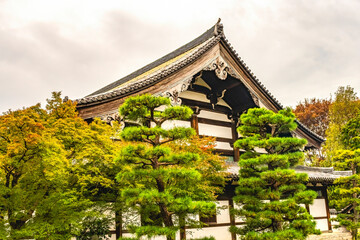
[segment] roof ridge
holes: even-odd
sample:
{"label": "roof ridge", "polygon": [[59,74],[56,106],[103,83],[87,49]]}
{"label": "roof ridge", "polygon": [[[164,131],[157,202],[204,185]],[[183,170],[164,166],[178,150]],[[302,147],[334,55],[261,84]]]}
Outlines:
{"label": "roof ridge", "polygon": [[146,72],[166,62],[175,57],[180,55],[205,42],[212,37],[220,35],[223,33],[223,27],[220,17],[216,24],[206,31],[203,34],[191,41],[171,52],[156,60],[118,80],[109,84],[102,88],[86,96],[87,97],[96,95],[107,92],[115,88],[120,85],[125,83]]}
{"label": "roof ridge", "polygon": [[138,81],[132,82],[124,86],[109,92],[99,93],[94,95],[90,95],[80,99],[75,100],[78,104],[82,104],[93,103],[91,102],[106,100],[113,97],[117,97],[122,95],[126,95],[128,93],[133,93],[134,89],[139,91],[145,87],[155,84],[164,77],[176,72],[176,71],[194,61],[210,48],[220,41],[220,40],[223,35],[222,32],[218,35],[206,44],[195,51],[194,53],[170,67],[159,72],[154,75],[149,76],[143,79],[139,79]]}

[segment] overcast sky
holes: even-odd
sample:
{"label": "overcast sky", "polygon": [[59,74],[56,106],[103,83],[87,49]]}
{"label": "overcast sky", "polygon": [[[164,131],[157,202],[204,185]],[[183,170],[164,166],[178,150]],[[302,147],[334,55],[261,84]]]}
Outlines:
{"label": "overcast sky", "polygon": [[170,1],[134,1],[107,0],[97,1],[64,0],[58,1],[42,0],[0,0],[0,113],[9,109],[13,110],[41,102],[44,106],[45,99],[50,97],[52,91],[60,91],[71,99],[75,99],[83,97],[172,51],[195,38],[214,25],[221,16],[225,34],[237,52],[259,79],[284,106],[294,106],[305,98],[327,98],[340,86],[351,85],[359,94],[360,86],[360,1],[354,0],[339,1],[325,0],[309,1],[305,0],[261,1],[248,0],[220,1],[196,1],[192,0]]}

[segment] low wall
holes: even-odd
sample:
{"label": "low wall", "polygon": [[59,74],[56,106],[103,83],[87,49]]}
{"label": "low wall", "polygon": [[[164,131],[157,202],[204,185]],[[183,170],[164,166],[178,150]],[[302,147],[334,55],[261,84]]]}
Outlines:
{"label": "low wall", "polygon": [[351,240],[351,234],[348,232],[335,232],[333,233],[323,233],[320,235],[312,235],[307,238],[307,240]]}

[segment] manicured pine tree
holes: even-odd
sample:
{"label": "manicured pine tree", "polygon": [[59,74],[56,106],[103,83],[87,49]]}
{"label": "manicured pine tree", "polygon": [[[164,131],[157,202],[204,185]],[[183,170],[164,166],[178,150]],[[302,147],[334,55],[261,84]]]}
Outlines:
{"label": "manicured pine tree", "polygon": [[333,165],[338,170],[351,170],[352,175],[347,177],[342,177],[334,181],[335,186],[336,186],[331,196],[332,198],[332,205],[333,203],[338,211],[346,208],[350,209],[345,213],[341,213],[337,215],[336,219],[341,225],[346,227],[352,233],[352,239],[358,239],[358,230],[360,227],[360,187],[360,175],[359,177],[360,169],[360,116],[352,119],[342,128],[340,139],[345,149],[337,151],[333,159]]}
{"label": "manicured pine tree", "polygon": [[263,108],[253,108],[241,116],[238,131],[242,137],[233,144],[238,148],[247,151],[240,156],[239,164],[240,168],[238,185],[234,201],[239,205],[233,212],[244,220],[245,224],[240,227],[231,227],[229,230],[239,235],[241,239],[254,240],[269,239],[305,239],[310,233],[317,233],[313,219],[302,204],[311,204],[316,196],[314,191],[307,190],[304,184],[308,179],[307,174],[297,174],[291,168],[303,160],[302,150],[307,140],[291,137],[291,131],[296,129],[295,117],[290,109],[281,110],[277,113]]}
{"label": "manicured pine tree", "polygon": [[[123,140],[128,141],[129,145],[122,149],[117,160],[122,164],[123,170],[117,176],[118,181],[127,185],[122,190],[121,194],[127,206],[141,213],[141,226],[129,226],[130,231],[138,238],[142,236],[152,237],[161,235],[166,236],[168,240],[175,240],[175,234],[186,225],[194,223],[194,219],[189,218],[189,214],[209,214],[215,212],[215,191],[211,186],[211,182],[202,169],[204,165],[199,154],[195,152],[183,151],[179,148],[174,150],[174,144],[184,144],[183,141],[196,136],[193,128],[177,127],[167,130],[161,127],[165,121],[174,120],[187,120],[194,114],[190,108],[182,106],[171,106],[168,98],[144,95],[128,98],[119,109],[121,115],[127,120],[139,124],[139,126],[127,127],[120,134]],[[223,169],[216,160],[211,168]],[[162,106],[167,106],[163,111],[156,111]],[[183,230],[180,238],[185,239],[186,235]]]}

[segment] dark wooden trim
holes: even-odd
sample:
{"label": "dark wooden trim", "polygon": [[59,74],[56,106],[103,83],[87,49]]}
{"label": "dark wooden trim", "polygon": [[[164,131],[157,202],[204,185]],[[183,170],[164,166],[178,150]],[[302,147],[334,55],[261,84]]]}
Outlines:
{"label": "dark wooden trim", "polygon": [[[233,139],[229,138],[218,137],[205,135],[198,135],[201,137],[213,137],[217,140],[215,141],[222,142],[226,142],[232,144],[233,144]],[[231,151],[230,149],[229,151]]]}
{"label": "dark wooden trim", "polygon": [[329,218],[326,216],[322,216],[324,217],[313,217],[314,220],[325,219]]}
{"label": "dark wooden trim", "polygon": [[223,121],[210,119],[198,117],[198,122],[200,123],[212,125],[226,127],[231,127],[232,125],[232,123],[231,122],[227,122]]}
{"label": "dark wooden trim", "polygon": [[214,152],[216,153],[220,153],[218,154],[229,156],[233,156],[233,152],[234,154],[233,150],[218,149],[215,149]]}
{"label": "dark wooden trim", "polygon": [[[236,128],[236,124],[233,120],[232,122],[232,135],[233,143],[235,143],[235,142],[238,138],[238,134]],[[233,147],[234,148],[233,152],[234,156],[234,161],[237,162],[239,161],[240,151],[239,153],[239,148]]]}
{"label": "dark wooden trim", "polygon": [[[207,224],[205,225],[207,226],[203,226],[203,228],[212,227],[220,227],[227,226],[231,226],[231,224],[229,223],[209,223]],[[193,227],[191,228],[195,228],[197,227]],[[189,229],[191,229],[190,226]]]}
{"label": "dark wooden trim", "polygon": [[199,107],[202,110],[208,110],[214,112],[220,113],[229,114],[231,113],[231,109],[228,107],[220,105],[214,105],[214,109],[212,105],[212,104],[209,103],[192,100],[191,99],[181,98],[182,100],[182,104],[190,107],[195,106]]}
{"label": "dark wooden trim", "polygon": [[191,120],[191,126],[194,130],[195,129],[197,135],[199,135],[198,119],[197,115],[195,114],[193,114]]}
{"label": "dark wooden trim", "polygon": [[310,211],[309,204],[306,204],[305,207],[308,213],[311,214]]}
{"label": "dark wooden trim", "polygon": [[232,144],[233,144],[233,139],[229,138],[218,137],[214,137],[216,138],[216,141],[221,142],[226,142]]}
{"label": "dark wooden trim", "polygon": [[[231,226],[235,226],[235,217],[233,211],[234,207],[234,203],[232,198],[230,198],[229,201],[229,210],[230,224]],[[231,240],[236,240],[236,233],[231,232]]]}
{"label": "dark wooden trim", "polygon": [[321,190],[323,195],[325,199],[326,211],[327,212],[328,226],[329,231],[332,231],[332,228],[330,218],[329,204],[328,200],[327,187],[326,187],[322,189]]}

